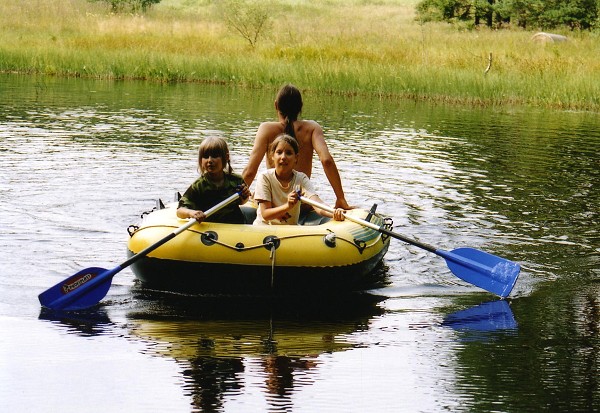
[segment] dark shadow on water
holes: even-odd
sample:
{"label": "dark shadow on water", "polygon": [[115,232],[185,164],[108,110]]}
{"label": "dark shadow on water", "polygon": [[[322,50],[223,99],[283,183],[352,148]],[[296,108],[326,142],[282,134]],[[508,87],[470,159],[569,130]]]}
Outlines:
{"label": "dark shadow on water", "polygon": [[380,314],[384,311],[376,305],[387,297],[363,292],[349,293],[334,295],[309,295],[285,296],[281,297],[273,296],[202,296],[184,295],[141,288],[137,287],[132,290],[136,306],[127,315],[132,318],[189,319],[203,320],[208,319],[293,319],[297,320],[308,319],[330,320],[339,319],[348,319],[366,314]]}

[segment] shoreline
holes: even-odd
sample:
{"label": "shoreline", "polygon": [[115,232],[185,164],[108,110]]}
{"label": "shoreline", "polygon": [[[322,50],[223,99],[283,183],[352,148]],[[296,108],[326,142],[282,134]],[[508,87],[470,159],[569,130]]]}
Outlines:
{"label": "shoreline", "polygon": [[[595,32],[572,32],[567,42],[539,44],[531,40],[533,33],[515,29],[497,30],[486,29],[462,30],[449,24],[433,23],[422,25],[414,20],[414,0],[381,2],[376,5],[365,5],[360,1],[330,2],[324,5],[295,4],[284,0],[273,6],[272,28],[252,47],[240,36],[228,29],[212,5],[198,5],[191,9],[184,0],[164,0],[145,15],[110,14],[97,3],[90,3],[85,0],[32,0],[26,4],[0,0],[0,73],[123,81],[136,80],[165,83],[196,83],[229,85],[237,87],[277,89],[287,81],[312,92],[344,96],[366,96],[384,99],[403,99],[436,104],[457,104],[475,107],[523,105],[557,110],[600,111],[600,64],[594,59],[600,51]],[[293,21],[299,28],[292,33],[288,27]]]}

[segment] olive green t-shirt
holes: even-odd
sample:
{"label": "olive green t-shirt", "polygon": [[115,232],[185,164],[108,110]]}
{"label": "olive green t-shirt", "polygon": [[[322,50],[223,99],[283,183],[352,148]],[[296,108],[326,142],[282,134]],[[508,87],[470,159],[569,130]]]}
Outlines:
{"label": "olive green t-shirt", "polygon": [[[225,173],[223,185],[218,187],[204,176],[200,176],[185,192],[179,201],[178,207],[184,207],[196,210],[206,211],[237,192],[238,186],[242,184],[243,180],[241,176],[237,174],[231,174]],[[236,224],[245,223],[243,215],[239,207],[240,201],[235,201],[217,211],[206,219],[207,222],[235,223]]]}

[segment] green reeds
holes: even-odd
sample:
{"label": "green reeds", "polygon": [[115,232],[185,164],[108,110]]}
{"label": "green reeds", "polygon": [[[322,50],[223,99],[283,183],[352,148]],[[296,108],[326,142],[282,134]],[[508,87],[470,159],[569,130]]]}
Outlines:
{"label": "green reeds", "polygon": [[591,33],[565,33],[569,38],[568,42],[539,44],[532,41],[532,33],[516,29],[491,30],[487,29],[464,30],[447,24],[420,24],[414,20],[414,0],[381,1],[376,4],[361,1],[333,0],[319,3],[279,0],[271,4],[273,27],[252,49],[243,38],[228,30],[211,2],[192,3],[181,0],[164,0],[146,15],[111,15],[100,3],[90,3],[85,0],[30,0],[23,2],[0,0],[0,71],[114,79],[142,79],[165,82],[209,82],[275,88],[286,82],[296,83],[302,88],[324,93],[367,95],[481,105],[524,104],[563,109],[600,110],[600,63],[596,58],[600,51],[597,34]]}

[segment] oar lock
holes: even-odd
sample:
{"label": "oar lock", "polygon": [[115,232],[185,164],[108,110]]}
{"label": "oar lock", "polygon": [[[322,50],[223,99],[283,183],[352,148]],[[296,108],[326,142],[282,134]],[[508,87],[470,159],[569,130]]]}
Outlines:
{"label": "oar lock", "polygon": [[[392,218],[388,217],[384,217],[383,220],[383,228],[388,231],[392,231],[393,229],[393,222]],[[391,236],[385,233],[381,233],[383,242],[384,242]]]}
{"label": "oar lock", "polygon": [[[143,220],[145,216],[146,216],[153,212],[159,210],[164,209],[166,208],[164,203],[161,199],[157,199],[156,201],[156,205],[152,209],[147,211],[143,211],[140,215],[140,218]],[[130,237],[139,229],[139,225],[131,224],[127,229],[127,231]],[[179,199],[181,197],[180,193],[179,195]]]}

